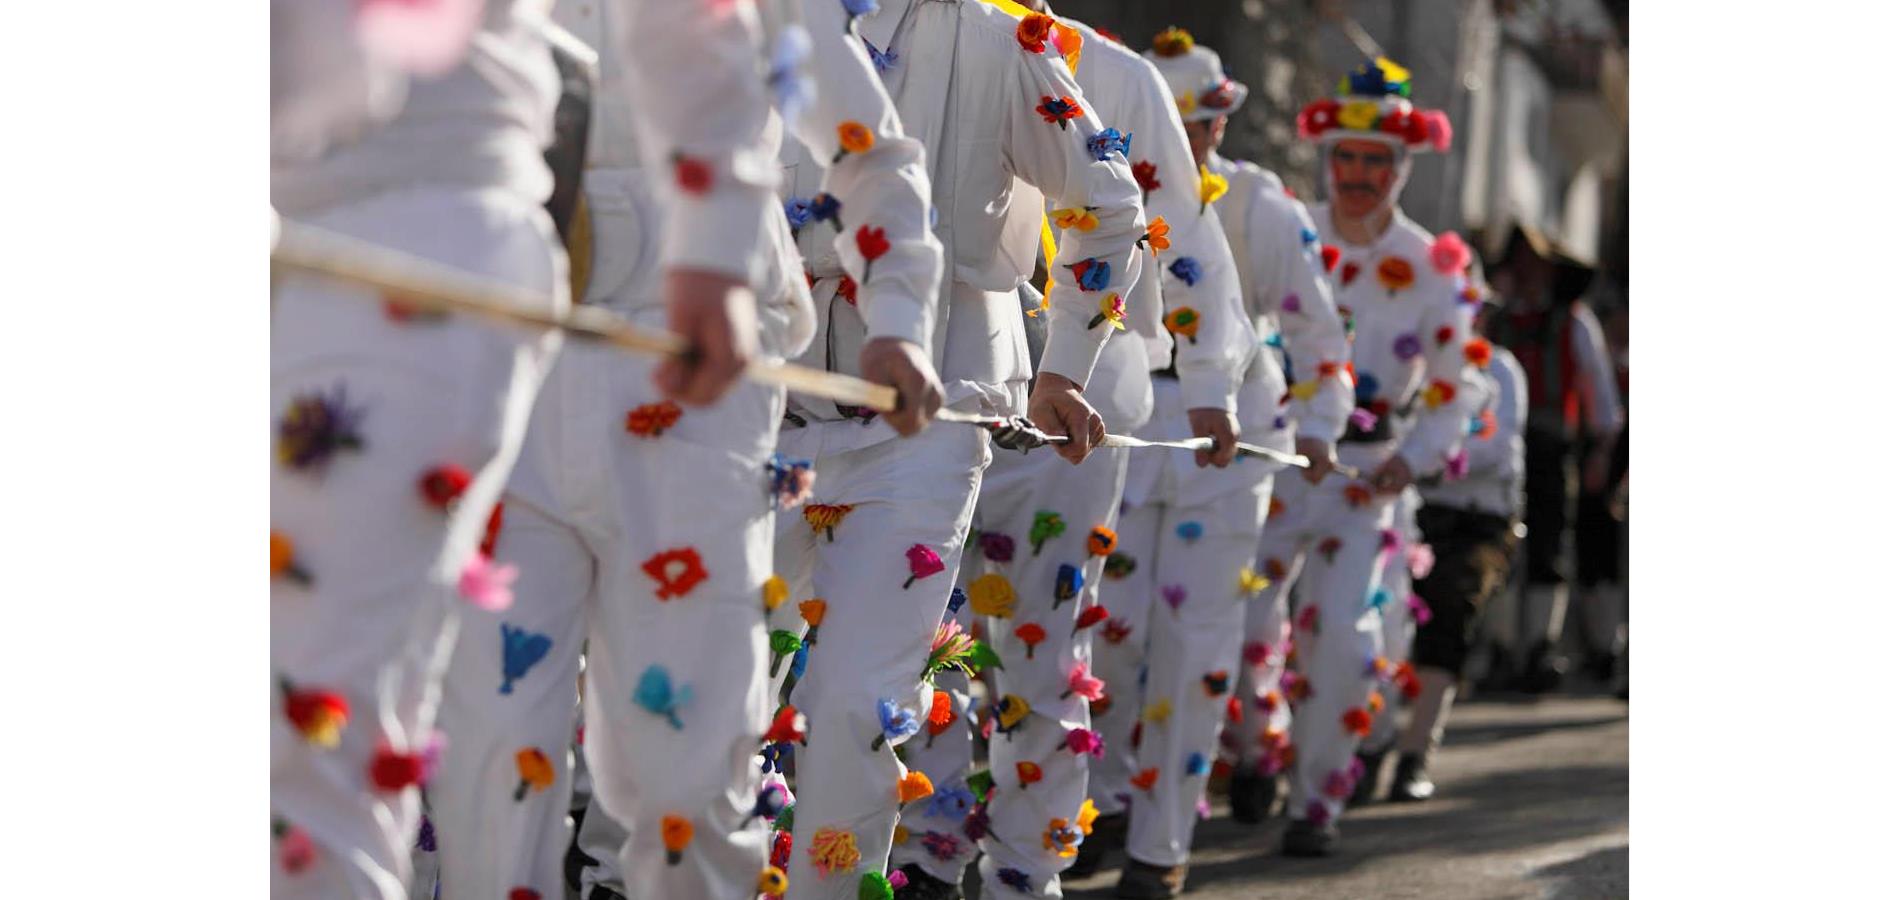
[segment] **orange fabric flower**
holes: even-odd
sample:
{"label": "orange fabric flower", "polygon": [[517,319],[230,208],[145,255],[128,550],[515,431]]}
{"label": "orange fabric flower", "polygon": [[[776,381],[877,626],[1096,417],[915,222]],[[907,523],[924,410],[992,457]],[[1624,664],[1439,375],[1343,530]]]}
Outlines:
{"label": "orange fabric flower", "polygon": [[1154,767],[1148,767],[1130,778],[1131,784],[1144,791],[1152,790],[1158,776],[1158,769]]}
{"label": "orange fabric flower", "polygon": [[1099,556],[1106,556],[1114,550],[1117,545],[1117,533],[1105,526],[1098,525],[1091,528],[1087,541],[1087,550],[1090,555]]}
{"label": "orange fabric flower", "polygon": [[690,547],[672,549],[656,554],[642,564],[642,570],[659,584],[655,592],[657,598],[661,600],[684,596],[700,583],[709,577],[696,550]]}
{"label": "orange fabric flower", "polygon": [[1381,259],[1375,274],[1382,286],[1395,293],[1409,287],[1414,283],[1415,275],[1411,263],[1404,258],[1393,256]]}
{"label": "orange fabric flower", "polygon": [[900,805],[909,803],[919,799],[931,796],[934,792],[934,786],[926,774],[920,771],[911,770],[898,779],[896,787]]}
{"label": "orange fabric flower", "polygon": [[1033,13],[1020,20],[1016,33],[1017,42],[1027,52],[1041,54],[1047,49],[1047,40],[1055,23],[1052,17],[1038,13]]}
{"label": "orange fabric flower", "polygon": [[835,540],[835,528],[840,525],[845,516],[855,508],[855,504],[816,504],[808,503],[804,509],[804,517],[814,533],[824,533],[828,540]]}
{"label": "orange fabric flower", "polygon": [[514,794],[514,799],[518,802],[524,799],[531,789],[537,792],[545,790],[554,783],[555,773],[552,765],[547,756],[538,748],[528,747],[517,751],[515,759],[520,781]]}
{"label": "orange fabric flower", "polygon": [[856,867],[861,858],[853,833],[825,826],[815,833],[807,853],[821,876],[827,876],[837,871],[847,871]]}
{"label": "orange fabric flower", "polygon": [[828,608],[826,601],[818,597],[802,602],[798,605],[801,617],[812,628],[816,628],[821,625]]}
{"label": "orange fabric flower", "polygon": [[682,408],[675,402],[668,400],[661,402],[637,406],[628,412],[625,427],[628,432],[637,436],[650,438],[660,436],[663,432],[677,423],[682,414]]}
{"label": "orange fabric flower", "polygon": [[295,558],[294,543],[283,533],[274,530],[270,532],[271,574],[273,578],[281,575],[303,585],[309,585],[312,580],[308,572],[299,566]]}
{"label": "orange fabric flower", "polygon": [[1379,692],[1375,690],[1368,694],[1367,705],[1367,709],[1370,714],[1376,715],[1383,711],[1385,704],[1384,696]]}
{"label": "orange fabric flower", "polygon": [[1017,773],[1019,777],[1019,784],[1020,788],[1027,788],[1030,784],[1039,783],[1042,779],[1042,771],[1037,763],[1029,761],[1019,761],[1016,765]]}
{"label": "orange fabric flower", "polygon": [[950,695],[942,690],[934,690],[931,705],[926,718],[926,723],[929,734],[933,736],[941,733],[949,727],[955,719],[953,706]]}
{"label": "orange fabric flower", "polygon": [[1492,346],[1489,341],[1481,337],[1472,339],[1465,344],[1463,349],[1465,358],[1470,364],[1480,368],[1488,366],[1492,357]]}
{"label": "orange fabric flower", "polygon": [[1171,228],[1164,217],[1157,215],[1148,222],[1145,236],[1145,240],[1152,254],[1158,256],[1159,251],[1170,249],[1171,242],[1168,236]]}
{"label": "orange fabric flower", "polygon": [[677,865],[681,859],[685,848],[694,837],[694,827],[690,821],[680,815],[668,814],[661,819],[661,834],[669,865]]}
{"label": "orange fabric flower", "polygon": [[1346,711],[1341,720],[1343,725],[1347,731],[1361,738],[1369,736],[1371,725],[1371,716],[1365,708],[1355,707]]}
{"label": "orange fabric flower", "polygon": [[859,122],[846,120],[837,126],[840,145],[843,151],[849,153],[861,153],[870,150],[875,144],[875,134],[866,126]]}

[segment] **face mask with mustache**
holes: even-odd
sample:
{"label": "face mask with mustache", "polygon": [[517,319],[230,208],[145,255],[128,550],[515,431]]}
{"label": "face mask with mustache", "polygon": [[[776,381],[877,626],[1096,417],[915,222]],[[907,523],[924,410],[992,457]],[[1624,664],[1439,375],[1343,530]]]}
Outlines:
{"label": "face mask with mustache", "polygon": [[[1403,149],[1395,149],[1393,162],[1394,176],[1390,189],[1380,201],[1364,218],[1369,219],[1376,218],[1394,207],[1406,184],[1411,170],[1411,155]],[[1349,191],[1356,193],[1376,194],[1378,189],[1375,185],[1364,181],[1340,182],[1335,180],[1333,167],[1328,160],[1331,150],[1322,150],[1319,162],[1323,170],[1321,179],[1328,187],[1328,199],[1335,199],[1344,195]],[[1337,204],[1333,204],[1334,211],[1337,215]]]}

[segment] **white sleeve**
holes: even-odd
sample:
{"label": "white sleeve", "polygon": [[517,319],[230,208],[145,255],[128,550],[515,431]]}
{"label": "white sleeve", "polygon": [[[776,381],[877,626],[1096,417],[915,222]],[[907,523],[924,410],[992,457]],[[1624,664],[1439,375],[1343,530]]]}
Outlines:
{"label": "white sleeve", "polygon": [[1471,477],[1503,470],[1509,465],[1527,413],[1526,378],[1521,367],[1508,351],[1494,348],[1492,361],[1485,371],[1496,390],[1488,409],[1494,417],[1494,430],[1489,438],[1472,437],[1465,443]]}
{"label": "white sleeve", "polygon": [[1317,231],[1304,205],[1285,197],[1262,196],[1255,204],[1254,224],[1247,233],[1258,245],[1249,249],[1266,263],[1258,269],[1263,287],[1259,303],[1270,306],[1277,316],[1285,352],[1292,365],[1295,384],[1314,387],[1293,391],[1292,408],[1299,436],[1334,441],[1342,434],[1355,399],[1345,366],[1351,360],[1351,351],[1320,254]]}

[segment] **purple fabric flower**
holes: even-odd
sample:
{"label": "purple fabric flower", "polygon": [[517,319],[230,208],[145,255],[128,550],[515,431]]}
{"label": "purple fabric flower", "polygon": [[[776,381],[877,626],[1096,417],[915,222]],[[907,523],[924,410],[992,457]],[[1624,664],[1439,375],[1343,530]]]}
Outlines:
{"label": "purple fabric flower", "polygon": [[934,859],[947,862],[955,859],[961,848],[961,843],[955,835],[936,831],[927,831],[922,838],[923,847]]}
{"label": "purple fabric flower", "polygon": [[344,385],[340,383],[328,394],[321,390],[293,397],[279,424],[277,449],[280,460],[293,469],[322,469],[336,452],[343,450],[360,450],[363,444],[359,429],[364,413],[362,408],[349,406]]}
{"label": "purple fabric flower", "polygon": [[1299,680],[1299,675],[1295,672],[1291,670],[1283,670],[1280,680],[1280,690],[1283,695],[1290,695],[1293,685]]}
{"label": "purple fabric flower", "polygon": [[1452,480],[1461,480],[1468,476],[1469,468],[1469,461],[1468,454],[1461,448],[1457,453],[1447,459],[1445,469],[1446,477]]}
{"label": "purple fabric flower", "polygon": [[964,820],[962,827],[965,837],[974,842],[980,840],[989,833],[989,826],[990,820],[986,805],[978,805],[971,810]]}
{"label": "purple fabric flower", "polygon": [[1301,303],[1300,298],[1297,293],[1289,293],[1281,300],[1281,309],[1290,313],[1298,313],[1301,309]]}
{"label": "purple fabric flower", "polygon": [[1326,777],[1322,790],[1326,796],[1342,800],[1351,794],[1354,784],[1354,779],[1346,772],[1342,770],[1332,770]]}
{"label": "purple fabric flower", "polygon": [[1414,593],[1408,596],[1406,603],[1417,625],[1421,626],[1429,622],[1433,615],[1427,603],[1418,595]]}
{"label": "purple fabric flower", "polygon": [[1172,610],[1177,611],[1187,597],[1186,589],[1179,585],[1166,585],[1161,588],[1162,597]]}
{"label": "purple fabric flower", "polygon": [[1417,335],[1412,333],[1406,333],[1395,340],[1393,347],[1394,354],[1402,361],[1408,361],[1417,356],[1422,351],[1422,344]]}
{"label": "purple fabric flower", "polygon": [[419,834],[416,847],[424,852],[436,852],[435,830],[431,821],[426,814],[421,817]]}
{"label": "purple fabric flower", "polygon": [[1196,814],[1199,820],[1206,820],[1211,818],[1211,808],[1204,793],[1196,800]]}
{"label": "purple fabric flower", "polygon": [[1330,822],[1332,815],[1323,802],[1316,799],[1309,803],[1306,809],[1306,820],[1319,827],[1323,827]]}
{"label": "purple fabric flower", "polygon": [[984,557],[991,562],[1007,563],[1013,560],[1015,545],[1012,537],[1006,533],[985,531],[979,533],[978,541]]}
{"label": "purple fabric flower", "polygon": [[1349,415],[1349,421],[1354,428],[1360,431],[1371,431],[1377,426],[1378,418],[1376,414],[1366,408],[1355,408]]}
{"label": "purple fabric flower", "polygon": [[1287,419],[1283,416],[1276,416],[1272,423],[1273,430],[1281,430],[1287,427]]}
{"label": "purple fabric flower", "polygon": [[1352,784],[1355,784],[1365,776],[1367,770],[1362,760],[1356,754],[1350,761],[1346,771]]}
{"label": "purple fabric flower", "polygon": [[998,878],[1006,885],[1020,892],[1029,893],[1031,889],[1028,875],[1023,871],[1012,868],[1004,868],[998,871]]}

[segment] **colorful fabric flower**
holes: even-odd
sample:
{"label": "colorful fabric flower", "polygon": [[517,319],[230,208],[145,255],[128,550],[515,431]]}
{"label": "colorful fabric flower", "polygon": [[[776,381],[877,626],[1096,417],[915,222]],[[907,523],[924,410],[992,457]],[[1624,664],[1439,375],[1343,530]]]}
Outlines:
{"label": "colorful fabric flower", "polygon": [[1006,619],[1012,617],[1016,598],[1013,588],[1005,576],[994,573],[986,573],[972,580],[969,586],[972,611],[980,615]]}
{"label": "colorful fabric flower", "polygon": [[764,736],[764,740],[769,743],[779,743],[804,742],[806,722],[804,715],[794,705],[786,704],[780,707],[775,714],[772,722]]}
{"label": "colorful fabric flower", "polygon": [[813,196],[810,209],[812,218],[816,220],[830,222],[835,229],[841,230],[841,203],[833,196],[828,193],[821,192]]}
{"label": "colorful fabric flower", "polygon": [[1370,504],[1373,494],[1369,486],[1354,481],[1345,486],[1342,490],[1343,495],[1349,507],[1356,508],[1364,508]]}
{"label": "colorful fabric flower", "polygon": [[1157,256],[1160,251],[1169,249],[1172,245],[1168,236],[1171,230],[1171,226],[1167,222],[1164,217],[1157,215],[1149,220],[1143,235],[1137,238],[1136,245],[1140,246],[1147,245],[1152,255]]}
{"label": "colorful fabric flower", "polygon": [[533,747],[524,747],[516,752],[515,760],[519,781],[513,795],[515,802],[521,802],[531,790],[537,792],[544,791],[554,783],[555,775],[552,763],[540,749]]}
{"label": "colorful fabric flower", "polygon": [[922,839],[922,847],[932,858],[945,862],[955,860],[962,849],[959,839],[953,834],[931,830],[925,833]]}
{"label": "colorful fabric flower", "polygon": [[1190,287],[1197,283],[1202,276],[1203,270],[1198,261],[1191,257],[1185,256],[1179,256],[1167,267],[1170,273]]}
{"label": "colorful fabric flower", "polygon": [[899,804],[903,805],[932,795],[935,789],[927,775],[920,771],[910,770],[897,779],[896,789]]}
{"label": "colorful fabric flower", "polygon": [[298,584],[309,587],[314,580],[307,570],[300,566],[296,559],[294,544],[288,537],[281,532],[274,530],[270,532],[271,574],[273,578],[280,576],[286,577]]}
{"label": "colorful fabric flower", "polygon": [[1448,381],[1434,379],[1423,392],[1421,398],[1428,409],[1435,409],[1454,399],[1457,394],[1456,387]]}
{"label": "colorful fabric flower", "polygon": [[1117,552],[1109,554],[1104,564],[1104,575],[1111,580],[1121,580],[1134,572],[1138,566],[1135,559],[1122,553]]}
{"label": "colorful fabric flower", "polygon": [[1271,584],[1271,580],[1265,575],[1255,571],[1249,566],[1244,566],[1239,570],[1238,590],[1244,596],[1248,597],[1256,595]]}
{"label": "colorful fabric flower", "polygon": [[888,741],[894,743],[916,733],[921,727],[915,713],[889,698],[881,698],[877,703],[877,712],[881,730],[870,746],[874,752]]}
{"label": "colorful fabric flower", "polygon": [[1447,231],[1439,235],[1430,246],[1427,257],[1433,269],[1441,274],[1454,275],[1462,273],[1471,262],[1471,249],[1456,232]]}
{"label": "colorful fabric flower", "polygon": [[1104,682],[1090,674],[1087,661],[1079,660],[1071,666],[1068,673],[1067,688],[1060,696],[1061,700],[1073,695],[1089,700],[1099,699],[1103,694]]}
{"label": "colorful fabric flower", "polygon": [[1480,337],[1475,337],[1465,343],[1463,351],[1467,363],[1479,368],[1487,367],[1491,361],[1493,351],[1490,342]]}
{"label": "colorful fabric flower", "polygon": [[968,788],[961,784],[937,787],[925,809],[924,815],[928,817],[951,818],[961,821],[976,802],[976,798]]}
{"label": "colorful fabric flower", "polygon": [[425,501],[436,508],[446,511],[466,490],[473,479],[467,470],[456,464],[446,464],[428,469],[419,481],[418,487]]}
{"label": "colorful fabric flower", "polygon": [[1107,619],[1108,615],[1107,608],[1097,603],[1085,607],[1080,611],[1072,628],[1072,636],[1081,630],[1091,627]]}
{"label": "colorful fabric flower", "polygon": [[1144,160],[1136,163],[1132,167],[1132,173],[1143,193],[1143,201],[1145,205],[1151,192],[1161,188],[1162,184],[1157,177],[1157,168],[1152,162]]}
{"label": "colorful fabric flower", "polygon": [[665,550],[647,559],[640,568],[658,584],[655,591],[655,597],[663,601],[684,596],[709,576],[696,549],[688,547]]}
{"label": "colorful fabric flower", "polygon": [[808,499],[815,481],[811,460],[794,460],[776,451],[768,461],[766,466],[770,481],[771,492],[779,510],[789,510]]}
{"label": "colorful fabric flower", "polygon": [[383,744],[374,753],[368,767],[369,781],[379,792],[394,793],[424,783],[427,766],[423,753],[399,750]]}
{"label": "colorful fabric flower", "polygon": [[286,679],[279,684],[284,692],[284,710],[286,716],[305,741],[317,746],[331,748],[338,746],[342,729],[347,725],[349,716],[349,703],[341,694],[330,691],[294,688]]}
{"label": "colorful fabric flower", "polygon": [[1154,767],[1149,767],[1141,770],[1130,778],[1130,783],[1135,787],[1144,791],[1151,791],[1158,778],[1158,769]]}
{"label": "colorful fabric flower", "polygon": [[1377,103],[1361,100],[1356,100],[1341,105],[1336,114],[1338,123],[1346,128],[1354,130],[1370,130],[1380,117],[1380,108]]}
{"label": "colorful fabric flower", "polygon": [[917,580],[937,574],[945,570],[945,565],[936,551],[924,544],[913,544],[905,553],[910,569],[910,577],[903,583],[903,588],[907,589]]}
{"label": "colorful fabric flower", "polygon": [[1018,761],[1016,765],[1016,770],[1019,780],[1019,788],[1026,789],[1029,785],[1040,782],[1043,776],[1039,765],[1032,761]]}
{"label": "colorful fabric flower", "polygon": [[503,622],[500,626],[502,653],[503,680],[498,692],[505,695],[513,693],[513,682],[524,677],[529,669],[544,658],[552,646],[551,638],[545,634],[530,632]]}
{"label": "colorful fabric flower", "polygon": [[[1349,286],[1355,279],[1361,268],[1357,262],[1349,261],[1341,267],[1339,275],[1342,286]],[[1347,315],[1342,308],[1342,316]]]}
{"label": "colorful fabric flower", "polygon": [[1066,230],[1073,228],[1082,232],[1091,232],[1099,226],[1099,220],[1094,211],[1097,207],[1082,207],[1056,209],[1051,215],[1055,227]]}
{"label": "colorful fabric flower", "polygon": [[1163,698],[1147,705],[1142,712],[1143,720],[1159,724],[1166,721],[1171,717],[1172,705],[1170,700]]}
{"label": "colorful fabric flower", "polygon": [[1013,694],[1006,694],[995,708],[995,719],[998,729],[1007,735],[1020,726],[1030,713],[1030,706],[1024,698]]}
{"label": "colorful fabric flower", "polygon": [[761,871],[757,884],[758,893],[769,895],[782,895],[789,890],[789,880],[784,870],[776,865],[771,865]]}
{"label": "colorful fabric flower", "polygon": [[876,140],[875,134],[870,128],[859,122],[852,120],[846,120],[837,126],[840,149],[839,154],[833,158],[834,163],[842,159],[845,154],[867,152],[875,146]]}
{"label": "colorful fabric flower", "polygon": [[1028,874],[1018,869],[1005,867],[998,871],[998,878],[1005,885],[1020,892],[1029,893],[1032,889]]}
{"label": "colorful fabric flower", "polygon": [[1035,54],[1044,53],[1047,47],[1047,40],[1055,23],[1052,17],[1038,13],[1032,13],[1020,19],[1016,33],[1016,38],[1019,44],[1025,51]]}
{"label": "colorful fabric flower", "polygon": [[1203,686],[1209,698],[1217,698],[1227,693],[1230,685],[1230,676],[1227,670],[1223,669],[1205,673],[1202,677]]}
{"label": "colorful fabric flower", "polygon": [[1123,133],[1112,127],[1108,127],[1087,139],[1086,146],[1091,155],[1097,160],[1106,161],[1111,154],[1120,154],[1125,158],[1129,148],[1132,135]]}
{"label": "colorful fabric flower", "polygon": [[1007,563],[1013,561],[1014,541],[1010,535],[999,532],[981,532],[978,536],[978,544],[986,560],[999,563]]}
{"label": "colorful fabric flower", "polygon": [[781,576],[774,574],[768,577],[761,587],[761,597],[765,611],[769,613],[776,610],[789,596],[789,585]]}
{"label": "colorful fabric flower", "polygon": [[1065,859],[1075,856],[1077,852],[1076,848],[1083,836],[1080,829],[1063,818],[1053,818],[1042,836],[1044,848]]}
{"label": "colorful fabric flower", "polygon": [[968,676],[974,675],[968,660],[974,645],[974,639],[963,633],[960,623],[953,619],[940,623],[936,629],[921,680],[931,681],[937,672],[953,668]]}
{"label": "colorful fabric flower", "polygon": [[1353,707],[1345,712],[1342,716],[1341,721],[1346,731],[1362,739],[1369,735],[1371,726],[1371,715],[1362,707]]}
{"label": "colorful fabric flower", "polygon": [[1081,115],[1081,108],[1071,97],[1065,96],[1057,98],[1044,95],[1036,108],[1038,112],[1046,122],[1057,125],[1066,130],[1068,121],[1077,118]]}
{"label": "colorful fabric flower", "polygon": [[1170,26],[1156,34],[1152,40],[1152,48],[1156,55],[1165,58],[1177,57],[1189,52],[1194,47],[1194,40],[1189,32],[1174,26]]}
{"label": "colorful fabric flower", "polygon": [[1032,543],[1032,555],[1039,555],[1043,545],[1049,539],[1061,536],[1066,530],[1066,523],[1056,511],[1040,510],[1035,513],[1032,523],[1029,537]]}
{"label": "colorful fabric flower", "polygon": [[297,470],[323,470],[337,452],[344,450],[362,450],[363,441],[359,431],[365,410],[349,405],[344,384],[338,383],[329,394],[321,390],[293,396],[278,425],[277,453],[281,462]]}
{"label": "colorful fabric flower", "polygon": [[1179,523],[1175,530],[1178,537],[1185,541],[1192,542],[1197,540],[1204,535],[1204,527],[1200,522],[1191,520]]}
{"label": "colorful fabric flower", "polygon": [[1051,608],[1058,608],[1063,602],[1073,599],[1083,588],[1085,580],[1080,568],[1068,563],[1064,563],[1058,568],[1054,591],[1055,600]]}
{"label": "colorful fabric flower", "polygon": [[875,14],[879,8],[878,0],[841,0],[846,16],[845,34],[849,34],[859,17]]}
{"label": "colorful fabric flower", "polygon": [[1124,330],[1125,308],[1124,302],[1120,295],[1115,293],[1110,293],[1101,299],[1098,314],[1091,319],[1087,326],[1091,329],[1106,321],[1114,330]]}
{"label": "colorful fabric flower", "polygon": [[1038,623],[1028,622],[1017,627],[1014,631],[1015,636],[1026,645],[1026,657],[1032,659],[1037,645],[1046,639],[1046,631]]}
{"label": "colorful fabric flower", "polygon": [[458,593],[463,599],[479,609],[491,612],[497,612],[508,609],[513,603],[512,585],[518,576],[517,566],[494,563],[487,557],[478,554],[469,558],[458,579]]}
{"label": "colorful fabric flower", "polygon": [[648,712],[663,718],[677,730],[683,730],[683,723],[680,717],[681,710],[691,700],[692,694],[690,686],[682,683],[676,687],[666,669],[658,664],[652,664],[644,671],[639,679],[632,698],[637,705]]}
{"label": "colorful fabric flower", "polygon": [[1207,775],[1211,767],[1207,757],[1198,750],[1190,753],[1185,762],[1185,774],[1190,777]]}
{"label": "colorful fabric flower", "polygon": [[295,875],[305,871],[314,862],[316,853],[315,846],[307,831],[275,817],[272,822],[272,832],[277,844],[277,857],[279,863],[287,873]]}
{"label": "colorful fabric flower", "polygon": [[855,504],[813,504],[807,503],[803,514],[814,535],[821,532],[826,535],[828,541],[835,541],[835,528],[839,526],[847,514],[855,508]]}
{"label": "colorful fabric flower", "polygon": [[1077,756],[1088,755],[1098,759],[1103,757],[1106,748],[1099,733],[1087,728],[1072,728],[1066,733],[1063,743],[1063,747]]}
{"label": "colorful fabric flower", "polygon": [[630,410],[626,416],[625,427],[628,432],[637,436],[650,438],[657,437],[678,422],[683,412],[682,408],[675,402],[668,400],[656,403],[640,405]]}
{"label": "colorful fabric flower", "polygon": [[1107,261],[1091,258],[1068,266],[1079,288],[1084,291],[1099,291],[1107,286],[1111,276],[1111,266]]}
{"label": "colorful fabric flower", "polygon": [[1132,626],[1127,620],[1119,618],[1112,618],[1103,626],[1102,638],[1112,645],[1120,645],[1132,632]]}
{"label": "colorful fabric flower", "polygon": [[681,190],[690,195],[704,195],[711,189],[714,177],[713,169],[706,161],[681,153],[675,153],[672,157],[673,169],[676,183]]}
{"label": "colorful fabric flower", "polygon": [[1186,588],[1177,584],[1163,585],[1160,590],[1162,598],[1172,611],[1177,612],[1187,596]]}
{"label": "colorful fabric flower", "polygon": [[855,240],[858,251],[865,261],[864,282],[868,283],[871,276],[873,262],[888,252],[891,246],[883,228],[874,229],[861,225],[855,234]]}
{"label": "colorful fabric flower", "polygon": [[1200,179],[1198,193],[1203,214],[1209,204],[1221,198],[1227,191],[1229,186],[1227,181],[1224,177],[1209,171],[1204,164],[1200,169]]}
{"label": "colorful fabric flower", "polygon": [[1172,334],[1187,338],[1191,345],[1195,343],[1201,316],[1194,308],[1183,306],[1164,316],[1164,327]]}
{"label": "colorful fabric flower", "polygon": [[880,73],[888,71],[896,66],[899,56],[897,52],[893,51],[885,52],[880,50],[867,39],[863,39],[863,43],[875,70]]}
{"label": "colorful fabric flower", "polygon": [[1414,283],[1415,277],[1412,265],[1408,260],[1395,256],[1389,256],[1381,260],[1375,272],[1378,281],[1389,291],[1395,293],[1409,287]]}

